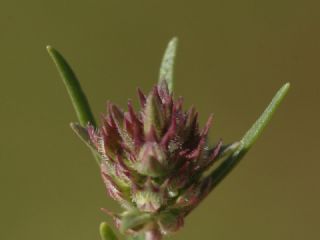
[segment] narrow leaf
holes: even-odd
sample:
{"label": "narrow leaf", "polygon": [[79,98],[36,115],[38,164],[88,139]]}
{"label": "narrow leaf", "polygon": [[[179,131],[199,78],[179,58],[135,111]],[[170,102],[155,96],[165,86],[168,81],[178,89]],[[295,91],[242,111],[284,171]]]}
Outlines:
{"label": "narrow leaf", "polygon": [[160,82],[164,80],[168,82],[167,83],[170,93],[172,93],[173,89],[173,80],[174,68],[176,52],[178,41],[178,39],[176,37],[172,39],[168,44],[163,57],[160,69],[159,79],[159,83]]}
{"label": "narrow leaf", "polygon": [[220,183],[221,180],[228,175],[233,168],[235,167],[248,151],[257,139],[264,129],[270,120],[275,111],[284,98],[289,89],[290,85],[289,83],[286,83],[276,94],[268,106],[259,118],[253,125],[240,141],[240,145],[231,156],[226,159],[209,177],[212,184],[211,188],[213,188]]}
{"label": "narrow leaf", "polygon": [[116,240],[118,239],[115,234],[111,228],[106,222],[102,222],[100,225],[100,232],[101,240]]}
{"label": "narrow leaf", "polygon": [[64,58],[57,50],[50,46],[47,46],[47,50],[49,54],[54,62],[66,87],[68,93],[71,99],[72,103],[77,115],[78,120],[82,126],[86,126],[89,121],[92,125],[96,126],[93,114],[92,113],[87,99],[75,74],[68,63]]}

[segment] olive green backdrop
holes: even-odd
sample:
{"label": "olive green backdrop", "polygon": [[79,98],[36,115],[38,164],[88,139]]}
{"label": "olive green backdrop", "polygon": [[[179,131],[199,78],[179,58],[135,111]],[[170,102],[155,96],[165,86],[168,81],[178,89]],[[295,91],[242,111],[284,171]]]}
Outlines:
{"label": "olive green backdrop", "polygon": [[96,116],[105,110],[105,103],[108,98],[124,107],[128,98],[136,99],[135,89],[139,86],[147,92],[157,80],[158,70],[164,48],[171,37],[178,36],[180,40],[176,69],[176,95],[184,96],[186,106],[195,105],[200,112],[202,124],[212,111],[215,115],[215,124],[211,132],[212,143],[221,136],[226,143],[239,139],[263,110],[275,92],[284,83],[289,81],[293,84],[290,92],[261,138],[239,166],[187,219],[183,229],[171,238],[176,240],[207,239],[230,240],[238,239],[283,240],[320,239],[319,224],[320,207],[319,174],[320,161],[319,157],[320,33],[319,1],[271,0],[266,1],[242,0],[160,0],[53,0],[2,0],[0,11],[0,110],[1,114],[0,165],[0,240],[98,240],[98,223],[110,219],[99,211],[99,207],[108,207],[116,211],[117,207],[106,195],[97,166],[90,153],[69,128],[69,122],[77,120],[62,83],[53,64],[46,53],[45,46],[50,44],[60,50],[70,62],[77,73],[90,100]]}

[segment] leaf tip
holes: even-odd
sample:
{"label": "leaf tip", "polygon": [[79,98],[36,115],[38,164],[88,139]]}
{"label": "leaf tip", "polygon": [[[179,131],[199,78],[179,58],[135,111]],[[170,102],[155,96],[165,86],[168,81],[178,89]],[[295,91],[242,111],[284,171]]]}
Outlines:
{"label": "leaf tip", "polygon": [[46,49],[49,54],[49,55],[53,57],[57,51],[58,50],[54,50],[56,49],[50,45],[48,45],[47,44]]}
{"label": "leaf tip", "polygon": [[102,222],[99,227],[99,229],[100,235],[102,240],[116,240],[117,238],[114,233],[110,226],[106,222]]}
{"label": "leaf tip", "polygon": [[179,37],[175,36],[170,40],[169,45],[177,46],[178,42],[178,38]]}
{"label": "leaf tip", "polygon": [[290,89],[291,85],[291,84],[292,83],[288,82],[284,84],[283,87],[285,90],[286,91],[288,91]]}
{"label": "leaf tip", "polygon": [[291,84],[290,82],[286,82],[285,85],[284,83],[280,89],[280,91],[284,91],[285,90],[286,91],[290,88]]}
{"label": "leaf tip", "polygon": [[62,56],[59,52],[59,51],[55,49],[55,48],[50,45],[48,45],[47,44],[46,49],[49,55],[53,61],[56,65],[58,67],[60,63],[58,62],[62,61],[65,61]]}

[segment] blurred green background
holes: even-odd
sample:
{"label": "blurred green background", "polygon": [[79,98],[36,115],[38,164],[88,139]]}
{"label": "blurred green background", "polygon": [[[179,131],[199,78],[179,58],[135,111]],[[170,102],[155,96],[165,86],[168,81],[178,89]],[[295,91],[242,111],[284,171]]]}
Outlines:
{"label": "blurred green background", "polygon": [[292,82],[292,88],[263,135],[237,169],[188,217],[184,228],[171,238],[176,240],[207,239],[229,240],[234,239],[285,240],[320,239],[319,224],[320,205],[319,174],[320,161],[318,151],[319,147],[320,43],[320,26],[319,1],[272,0],[264,1],[242,0],[201,0],[197,1],[177,0],[93,0],[89,1],[61,0],[49,1],[41,0],[1,0],[0,25],[1,30],[0,47],[0,87],[1,133],[0,144],[0,240],[22,239],[27,240],[88,240],[98,239],[98,226],[100,222],[109,218],[99,211],[100,206],[116,210],[118,206],[107,197],[95,162],[88,151],[69,128],[69,122],[77,120],[63,85],[52,62],[48,57],[45,47],[48,43],[60,50],[70,62],[77,73],[97,115],[105,111],[105,102],[109,99],[124,107],[128,98],[135,99],[137,85],[147,92],[156,81],[162,54],[169,39],[177,35],[180,40],[175,74],[176,80],[175,93],[185,97],[185,106],[195,105],[201,114],[202,124],[212,111],[215,115],[215,124],[211,132],[212,143],[221,137],[226,143],[239,139],[264,109],[278,88],[287,81]]}

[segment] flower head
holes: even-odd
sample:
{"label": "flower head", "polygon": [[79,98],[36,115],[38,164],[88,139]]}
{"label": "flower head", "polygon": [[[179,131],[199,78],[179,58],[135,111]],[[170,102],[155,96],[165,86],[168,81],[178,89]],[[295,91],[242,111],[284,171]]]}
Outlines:
{"label": "flower head", "polygon": [[146,231],[149,227],[156,228],[164,234],[176,231],[183,223],[184,218],[210,190],[210,184],[203,175],[214,163],[221,151],[221,142],[210,149],[207,141],[209,129],[212,123],[212,116],[210,116],[202,131],[199,127],[196,110],[192,107],[186,112],[182,107],[182,97],[175,100],[169,92],[166,81],[162,81],[146,96],[138,89],[141,108],[137,113],[129,100],[127,112],[122,110],[114,104],[109,102],[107,108],[107,115],[102,117],[101,127],[97,129],[90,125],[87,128],[91,143],[97,151],[101,159],[101,172],[108,194],[125,208],[125,212],[119,215],[111,214],[122,231],[133,232]]}

